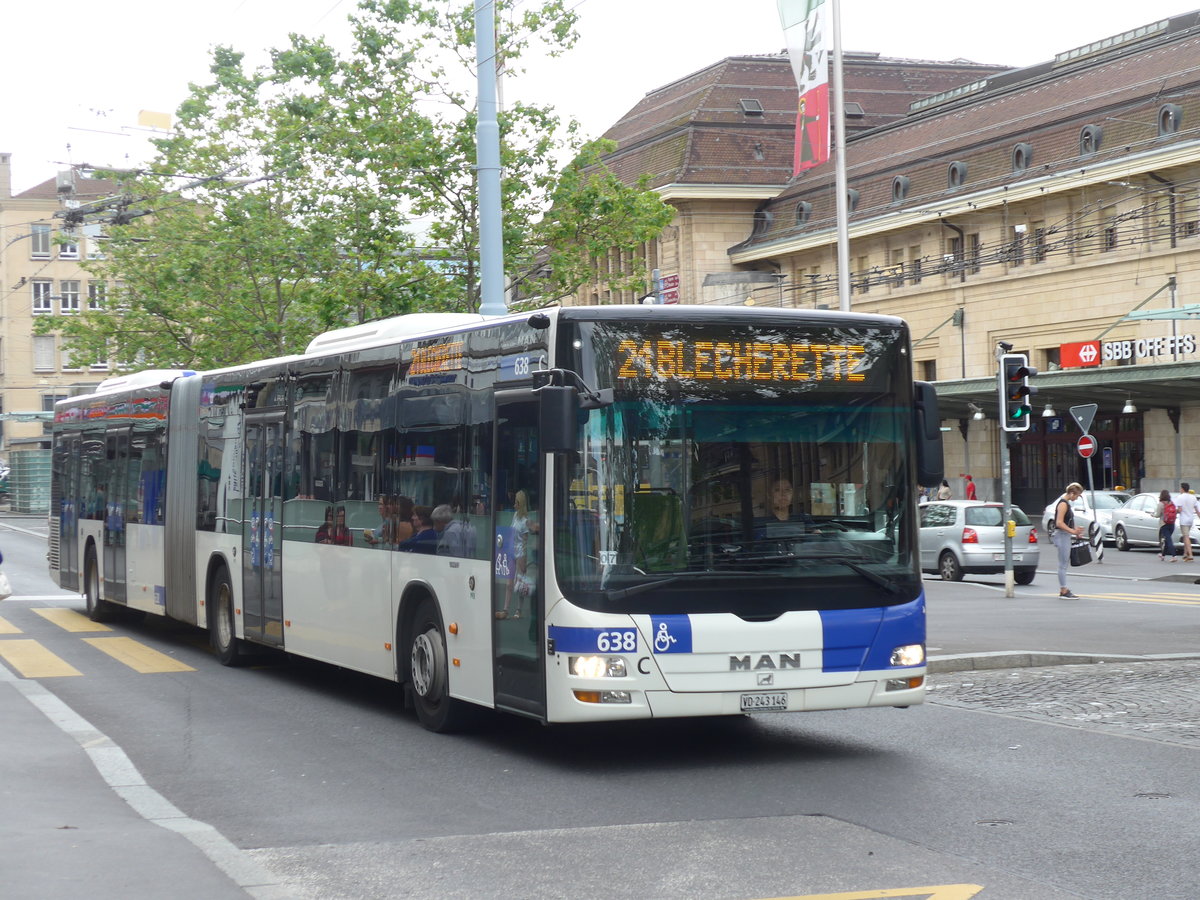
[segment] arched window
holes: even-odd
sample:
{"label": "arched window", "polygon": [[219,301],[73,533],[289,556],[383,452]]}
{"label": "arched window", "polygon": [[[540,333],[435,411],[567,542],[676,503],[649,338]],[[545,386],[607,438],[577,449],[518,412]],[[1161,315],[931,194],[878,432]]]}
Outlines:
{"label": "arched window", "polygon": [[967,163],[960,161],[955,161],[950,164],[947,171],[947,187],[952,190],[960,188],[966,183],[967,175]]}
{"label": "arched window", "polygon": [[806,201],[799,201],[796,207],[796,224],[803,224],[807,222],[811,219],[812,211],[812,204]]}
{"label": "arched window", "polygon": [[1085,125],[1081,130],[1079,140],[1079,152],[1081,157],[1086,157],[1094,155],[1100,150],[1102,141],[1103,131],[1101,127],[1093,124]]}
{"label": "arched window", "polygon": [[894,177],[892,184],[892,199],[893,203],[899,203],[906,199],[910,186],[910,180],[907,176],[899,175]]}
{"label": "arched window", "polygon": [[1182,108],[1176,104],[1165,104],[1160,109],[1158,115],[1158,132],[1160,136],[1170,135],[1178,132],[1182,126]]}
{"label": "arched window", "polygon": [[856,189],[850,187],[847,191],[847,203],[849,211],[854,211],[858,205],[860,197],[860,192]]}
{"label": "arched window", "polygon": [[1030,143],[1020,142],[1013,147],[1012,154],[1012,168],[1013,172],[1024,172],[1032,165],[1033,155],[1033,149]]}

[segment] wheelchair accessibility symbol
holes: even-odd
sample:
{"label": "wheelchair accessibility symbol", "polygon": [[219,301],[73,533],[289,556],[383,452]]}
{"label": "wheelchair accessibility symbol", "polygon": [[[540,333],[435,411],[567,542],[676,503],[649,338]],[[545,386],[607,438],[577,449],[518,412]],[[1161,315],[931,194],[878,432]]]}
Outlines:
{"label": "wheelchair accessibility symbol", "polygon": [[658,630],[655,636],[654,645],[656,651],[665,653],[669,651],[677,639],[669,633],[667,622],[661,622],[658,626]]}
{"label": "wheelchair accessibility symbol", "polygon": [[690,618],[686,615],[666,615],[664,616],[651,616],[653,635],[652,645],[654,653],[692,653],[692,630]]}

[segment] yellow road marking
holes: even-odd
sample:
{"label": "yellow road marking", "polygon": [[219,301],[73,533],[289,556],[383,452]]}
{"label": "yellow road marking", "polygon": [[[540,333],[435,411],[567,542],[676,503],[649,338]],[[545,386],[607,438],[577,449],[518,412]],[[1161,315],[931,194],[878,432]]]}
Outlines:
{"label": "yellow road marking", "polygon": [[33,611],[52,623],[69,632],[107,632],[113,630],[102,624],[92,622],[84,615],[72,609],[64,608],[40,608],[34,607]]}
{"label": "yellow road marking", "polygon": [[27,678],[65,677],[82,675],[79,671],[36,641],[31,639],[11,639],[0,642],[0,655],[22,675]]}
{"label": "yellow road marking", "polygon": [[983,890],[983,886],[971,884],[948,885],[895,889],[842,892],[781,898],[773,900],[878,900],[878,898],[911,898],[911,900],[969,900]]}
{"label": "yellow road marking", "polygon": [[195,669],[169,656],[126,637],[113,637],[111,638],[83,638],[84,642],[100,650],[116,660],[143,674],[170,672],[195,671]]}
{"label": "yellow road marking", "polygon": [[0,618],[0,634],[20,634],[24,632],[21,629],[2,618]]}
{"label": "yellow road marking", "polygon": [[1176,599],[1190,596],[1195,598],[1195,594],[1190,595],[1184,594],[1165,594],[1145,595],[1123,594],[1090,594],[1085,591],[1082,597],[1094,599],[1118,600],[1138,602],[1158,603],[1172,605],[1185,605],[1200,606],[1200,599]]}

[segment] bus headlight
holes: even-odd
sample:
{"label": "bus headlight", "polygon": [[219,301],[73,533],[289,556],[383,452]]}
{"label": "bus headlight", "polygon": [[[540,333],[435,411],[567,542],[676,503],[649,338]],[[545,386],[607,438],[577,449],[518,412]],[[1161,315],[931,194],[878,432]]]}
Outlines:
{"label": "bus headlight", "polygon": [[574,675],[587,678],[601,678],[605,677],[618,678],[626,677],[627,672],[625,660],[621,657],[587,656],[569,657],[569,671]]}
{"label": "bus headlight", "polygon": [[926,661],[924,644],[910,644],[895,648],[892,652],[889,664],[894,667],[902,667],[923,665]]}

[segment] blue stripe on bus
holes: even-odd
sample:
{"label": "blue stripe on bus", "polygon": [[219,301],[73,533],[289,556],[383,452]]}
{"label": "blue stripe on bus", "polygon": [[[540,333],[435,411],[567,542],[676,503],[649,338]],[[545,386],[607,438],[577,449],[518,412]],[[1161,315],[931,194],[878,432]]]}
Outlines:
{"label": "blue stripe on bus", "polygon": [[898,646],[925,642],[924,594],[910,603],[890,607],[857,609],[827,610],[820,612],[823,631],[823,655],[822,670],[828,672],[887,669],[889,665],[892,651]]}
{"label": "blue stripe on bus", "polygon": [[673,653],[691,653],[693,644],[691,623],[689,615],[651,615],[652,634],[650,639],[654,654]]}
{"label": "blue stripe on bus", "polygon": [[638,629],[631,627],[599,628],[558,626],[552,625],[548,627],[548,637],[554,643],[554,652],[601,653],[638,653]]}

